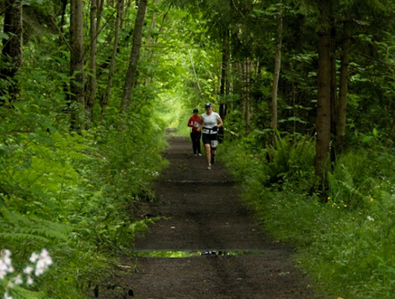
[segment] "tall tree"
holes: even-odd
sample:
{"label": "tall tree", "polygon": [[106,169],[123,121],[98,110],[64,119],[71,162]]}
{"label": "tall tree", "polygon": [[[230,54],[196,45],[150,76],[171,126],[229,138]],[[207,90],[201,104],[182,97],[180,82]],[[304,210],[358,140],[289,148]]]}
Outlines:
{"label": "tall tree", "polygon": [[[277,19],[278,25],[277,30],[277,34],[276,53],[275,60],[274,75],[272,91],[272,111],[271,128],[275,131],[277,130],[278,122],[278,110],[277,112],[278,106],[277,102],[278,92],[278,87],[280,75],[281,66],[282,44],[283,19],[282,8],[281,8],[278,14]],[[272,134],[272,138],[271,142],[274,143],[274,134]]]}
{"label": "tall tree", "polygon": [[350,46],[350,25],[348,20],[344,24],[344,31],[342,44],[341,55],[340,77],[339,92],[339,98],[337,108],[336,131],[336,149],[338,154],[340,154],[344,151],[346,136],[346,118],[347,104],[348,82],[349,77],[348,70],[349,66]]}
{"label": "tall tree", "polygon": [[103,96],[101,103],[101,119],[100,117],[101,124],[103,124],[107,106],[108,104],[111,93],[111,89],[113,84],[114,77],[115,63],[116,56],[118,52],[119,36],[123,15],[124,0],[117,0],[117,14],[115,26],[114,41],[113,49],[111,57],[111,60],[109,68],[108,80],[105,93]]}
{"label": "tall tree", "polygon": [[320,2],[320,20],[321,28],[319,28],[318,55],[318,76],[317,81],[318,85],[317,98],[317,104],[316,127],[317,132],[316,145],[316,160],[315,171],[317,176],[321,177],[321,183],[324,183],[325,178],[329,165],[329,160],[331,133],[331,32],[332,28],[331,23],[332,0]]}
{"label": "tall tree", "polygon": [[23,45],[22,10],[22,2],[19,0],[5,0],[5,9],[4,26],[3,31],[7,38],[3,38],[3,44],[2,53],[5,63],[2,63],[0,71],[0,78],[8,82],[6,88],[0,91],[4,98],[8,95],[9,102],[11,102],[19,97],[20,90],[18,82],[16,80],[15,76],[22,64],[23,58],[22,43]]}
{"label": "tall tree", "polygon": [[71,110],[71,125],[72,129],[76,129],[78,125],[77,122],[81,107],[85,104],[84,93],[84,65],[83,36],[84,15],[83,14],[83,0],[70,0],[70,45],[71,49],[70,58],[70,70],[71,74],[70,87],[70,103],[69,103]]}
{"label": "tall tree", "polygon": [[[223,31],[222,42],[222,47],[221,51],[222,53],[221,74],[220,91],[220,95],[222,99],[220,105],[220,111],[219,111],[222,119],[225,119],[227,111],[227,104],[223,102],[225,98],[228,94],[229,78],[228,79],[229,67],[230,54],[229,43],[229,30],[227,29]],[[221,131],[223,130],[223,127],[220,127]]]}
{"label": "tall tree", "polygon": [[103,6],[104,0],[91,0],[90,23],[90,46],[91,50],[90,53],[89,68],[90,74],[87,81],[87,88],[86,105],[88,112],[88,116],[92,122],[93,119],[93,107],[95,103],[96,90],[97,84],[96,74],[97,66],[96,68],[97,46],[97,39],[99,32],[100,25]]}
{"label": "tall tree", "polygon": [[138,10],[133,33],[133,41],[129,63],[125,81],[123,94],[121,102],[121,106],[120,110],[121,114],[125,113],[129,107],[135,80],[137,69],[137,65],[139,60],[140,52],[142,41],[142,34],[148,0],[139,0]]}

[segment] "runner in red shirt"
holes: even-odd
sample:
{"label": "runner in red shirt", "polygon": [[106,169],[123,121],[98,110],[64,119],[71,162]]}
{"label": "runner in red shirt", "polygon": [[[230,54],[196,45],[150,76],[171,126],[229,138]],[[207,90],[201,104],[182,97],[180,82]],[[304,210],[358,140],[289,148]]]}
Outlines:
{"label": "runner in red shirt", "polygon": [[190,136],[192,141],[193,147],[193,151],[195,156],[201,156],[201,148],[200,144],[201,134],[200,122],[201,118],[198,114],[198,109],[195,108],[193,111],[193,115],[190,118],[188,122],[188,127],[191,127],[191,131]]}

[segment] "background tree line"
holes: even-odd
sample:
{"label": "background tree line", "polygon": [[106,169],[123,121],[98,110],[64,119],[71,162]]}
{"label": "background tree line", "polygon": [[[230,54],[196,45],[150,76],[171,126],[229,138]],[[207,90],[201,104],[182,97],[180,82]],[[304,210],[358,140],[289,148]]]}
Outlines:
{"label": "background tree line", "polygon": [[[220,79],[215,91],[219,97],[220,113],[231,122],[236,118],[240,128],[247,134],[257,130],[264,131],[270,128],[276,132],[316,135],[316,175],[323,176],[330,168],[331,162],[356,140],[352,135],[371,134],[374,126],[389,143],[392,136],[393,110],[390,97],[392,74],[391,50],[393,6],[391,1],[312,1],[231,1],[197,2],[184,1],[179,4],[183,7],[200,7],[206,22],[207,34],[216,40],[222,56]],[[370,127],[366,119],[373,120]],[[273,143],[272,134],[268,141]]]}

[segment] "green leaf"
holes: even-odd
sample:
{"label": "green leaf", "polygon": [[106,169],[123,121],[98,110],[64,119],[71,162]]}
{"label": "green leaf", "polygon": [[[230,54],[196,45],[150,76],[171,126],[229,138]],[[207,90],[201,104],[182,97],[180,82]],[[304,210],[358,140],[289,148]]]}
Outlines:
{"label": "green leaf", "polygon": [[5,33],[1,33],[0,31],[0,39],[9,40],[9,35]]}

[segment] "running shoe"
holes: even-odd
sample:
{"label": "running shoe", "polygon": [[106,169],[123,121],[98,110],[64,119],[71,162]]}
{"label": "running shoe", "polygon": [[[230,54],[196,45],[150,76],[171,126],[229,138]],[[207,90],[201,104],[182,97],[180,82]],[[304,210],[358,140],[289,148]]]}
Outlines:
{"label": "running shoe", "polygon": [[208,165],[207,169],[210,170],[211,170],[211,165]]}
{"label": "running shoe", "polygon": [[200,153],[198,153],[198,156],[202,156],[202,154]]}

